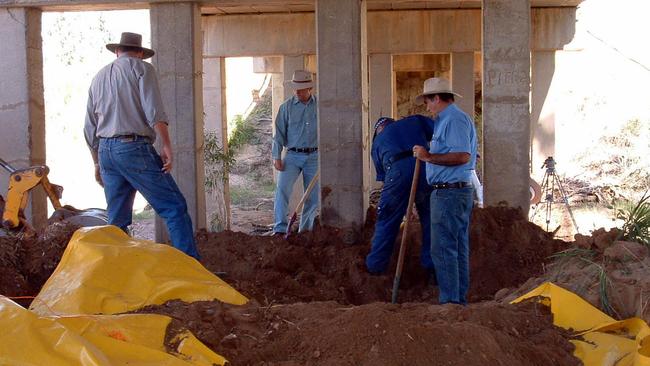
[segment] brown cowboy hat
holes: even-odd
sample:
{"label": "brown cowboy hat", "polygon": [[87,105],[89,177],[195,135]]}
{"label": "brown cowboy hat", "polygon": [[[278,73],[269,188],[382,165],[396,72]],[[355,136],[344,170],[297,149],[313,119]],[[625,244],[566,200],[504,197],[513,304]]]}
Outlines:
{"label": "brown cowboy hat", "polygon": [[106,45],[106,47],[110,52],[116,53],[116,49],[123,46],[128,47],[134,47],[139,49],[144,52],[144,60],[151,57],[156,53],[152,50],[144,47],[142,47],[142,37],[140,34],[128,32],[123,32],[121,35],[120,43],[111,43]]}

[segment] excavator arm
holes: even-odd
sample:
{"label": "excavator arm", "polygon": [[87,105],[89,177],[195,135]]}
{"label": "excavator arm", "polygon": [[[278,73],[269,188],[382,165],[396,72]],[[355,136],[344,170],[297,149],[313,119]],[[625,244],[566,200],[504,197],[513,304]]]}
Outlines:
{"label": "excavator arm", "polygon": [[35,187],[40,185],[46,193],[55,211],[54,218],[61,219],[72,222],[81,226],[92,226],[103,225],[107,223],[106,213],[100,209],[79,210],[69,206],[62,206],[60,201],[63,189],[62,187],[51,183],[48,178],[49,168],[44,165],[31,167],[23,169],[16,169],[2,159],[0,159],[0,166],[10,173],[7,196],[2,214],[2,225],[7,229],[15,229],[22,225],[29,226],[26,221],[24,214],[29,198],[29,192]]}

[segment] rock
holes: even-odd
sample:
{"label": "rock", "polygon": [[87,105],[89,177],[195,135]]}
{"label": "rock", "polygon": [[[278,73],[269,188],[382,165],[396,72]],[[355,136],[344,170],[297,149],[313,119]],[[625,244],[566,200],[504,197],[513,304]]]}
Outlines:
{"label": "rock", "polygon": [[494,300],[496,301],[500,301],[514,291],[510,288],[502,288],[502,289],[496,292],[494,296]]}
{"label": "rock", "polygon": [[224,336],[220,342],[220,345],[227,348],[237,348],[239,345],[240,341],[237,336],[236,334],[231,333],[225,336]]}
{"label": "rock", "polygon": [[642,244],[634,242],[622,241],[615,241],[612,245],[605,249],[604,256],[609,259],[618,261],[622,262],[631,261],[638,261],[643,259],[648,256],[649,252],[648,247]]}
{"label": "rock", "polygon": [[594,244],[599,250],[603,251],[612,244],[617,237],[619,233],[617,229],[613,229],[608,232],[603,228],[593,231],[592,236],[594,240]]}
{"label": "rock", "polygon": [[592,236],[588,236],[580,234],[576,234],[574,238],[575,238],[575,240],[574,244],[578,247],[586,249],[591,249],[591,248],[594,243],[594,239]]}

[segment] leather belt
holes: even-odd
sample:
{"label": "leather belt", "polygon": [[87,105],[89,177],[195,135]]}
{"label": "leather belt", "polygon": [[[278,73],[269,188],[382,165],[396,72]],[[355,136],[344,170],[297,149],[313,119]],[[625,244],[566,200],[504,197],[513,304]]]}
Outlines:
{"label": "leather belt", "polygon": [[434,189],[454,189],[470,187],[472,186],[471,183],[465,182],[456,182],[452,183],[435,183],[430,186]]}
{"label": "leather belt", "polygon": [[145,136],[134,134],[130,134],[128,135],[118,135],[110,137],[109,139],[116,139],[120,141],[121,142],[131,142],[140,141],[151,142],[151,138],[147,137],[149,136]]}
{"label": "leather belt", "polygon": [[290,148],[287,150],[300,153],[308,153],[306,154],[312,153],[318,150],[318,148],[317,147],[307,148],[297,148],[293,147],[295,148]]}

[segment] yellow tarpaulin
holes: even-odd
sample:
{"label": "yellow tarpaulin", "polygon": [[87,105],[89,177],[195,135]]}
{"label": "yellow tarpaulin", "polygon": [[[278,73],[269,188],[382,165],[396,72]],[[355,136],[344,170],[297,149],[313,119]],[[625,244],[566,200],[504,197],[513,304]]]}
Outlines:
{"label": "yellow tarpaulin", "polygon": [[175,354],[167,353],[164,346],[165,331],[171,319],[163,315],[142,314],[57,317],[41,317],[0,296],[0,365],[69,366],[115,366],[119,365],[140,366],[202,366],[225,365],[225,359],[210,350],[199,342],[189,332],[185,335],[200,345],[195,347],[178,347]]}
{"label": "yellow tarpaulin", "polygon": [[543,297],[542,303],[550,306],[554,319],[554,324],[560,327],[576,331],[576,339],[571,341],[577,347],[573,354],[582,360],[585,366],[650,366],[650,328],[642,319],[632,318],[621,321],[616,321],[576,295],[554,284],[547,282],[537,288],[513,301],[512,303],[517,303],[527,299]]}
{"label": "yellow tarpaulin", "polygon": [[80,229],[72,237],[57,268],[32,303],[31,311],[25,309],[6,298],[0,298],[0,365],[97,366],[127,365],[132,366],[203,366],[224,365],[226,360],[206,347],[188,331],[182,332],[173,343],[177,349],[169,351],[164,346],[166,330],[172,319],[166,316],[149,314],[96,315],[121,313],[138,309],[146,305],[161,304],[168,300],[179,299],[188,302],[216,299],[227,303],[239,305],[246,303],[247,299],[192,258],[169,246],[131,238],[114,226]]}
{"label": "yellow tarpaulin", "polygon": [[249,300],[202,266],[199,262],[170,246],[131,238],[114,225],[105,227],[79,229],[72,237],[56,269],[32,303],[31,310],[40,315],[116,314],[135,310],[147,305],[160,304],[172,299],[180,299],[187,302],[206,300],[218,300],[229,304],[242,305]]}

